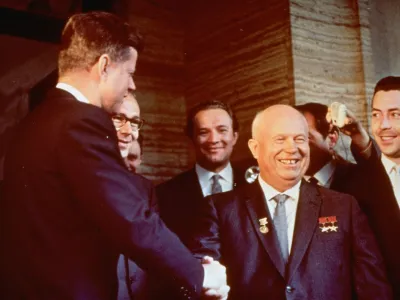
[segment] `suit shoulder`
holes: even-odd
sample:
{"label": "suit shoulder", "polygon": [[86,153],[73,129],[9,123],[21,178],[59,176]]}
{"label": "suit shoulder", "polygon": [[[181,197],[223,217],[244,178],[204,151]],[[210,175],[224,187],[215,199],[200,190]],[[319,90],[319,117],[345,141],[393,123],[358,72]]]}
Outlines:
{"label": "suit shoulder", "polygon": [[241,186],[237,188],[230,191],[225,192],[216,194],[209,196],[209,197],[214,204],[216,208],[220,210],[233,205],[239,203],[245,199],[245,190],[246,192],[248,186]]}
{"label": "suit shoulder", "polygon": [[357,200],[352,195],[340,192],[323,187],[319,187],[320,193],[322,197],[325,201],[331,201],[341,203],[350,203]]}
{"label": "suit shoulder", "polygon": [[166,181],[157,185],[156,187],[157,193],[168,192],[175,190],[183,189],[185,188],[185,184],[189,181],[194,177],[195,177],[195,174],[193,169],[184,172],[177,175],[169,180]]}

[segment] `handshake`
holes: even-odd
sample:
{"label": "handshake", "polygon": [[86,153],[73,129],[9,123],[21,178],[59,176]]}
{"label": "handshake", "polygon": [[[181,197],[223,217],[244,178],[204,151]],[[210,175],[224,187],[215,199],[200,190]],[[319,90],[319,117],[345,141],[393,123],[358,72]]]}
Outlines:
{"label": "handshake", "polygon": [[227,284],[226,268],[217,261],[214,261],[212,257],[205,256],[202,260],[202,265],[204,269],[203,293],[202,298],[207,299],[227,299],[230,288]]}

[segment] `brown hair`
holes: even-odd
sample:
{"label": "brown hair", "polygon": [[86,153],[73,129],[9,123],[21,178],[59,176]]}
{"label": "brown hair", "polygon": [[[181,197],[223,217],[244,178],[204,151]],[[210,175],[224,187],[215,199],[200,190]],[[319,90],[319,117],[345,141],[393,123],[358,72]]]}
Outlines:
{"label": "brown hair", "polygon": [[215,100],[211,100],[213,101],[208,101],[202,102],[198,104],[191,109],[189,111],[187,116],[186,133],[188,137],[193,138],[194,124],[194,119],[197,113],[201,111],[213,109],[221,109],[226,111],[232,120],[233,132],[238,132],[239,128],[239,124],[237,119],[233,111],[230,106],[226,103],[221,101]]}
{"label": "brown hair", "polygon": [[139,52],[143,47],[142,42],[142,38],[135,28],[131,26],[115,15],[105,12],[100,12],[96,11],[87,13],[75,14],[68,20],[63,30],[61,40],[61,47],[58,60],[58,67],[59,75],[78,69],[89,69],[94,65],[101,55],[108,54],[113,61],[122,61],[128,59],[129,51],[129,47],[132,47]]}

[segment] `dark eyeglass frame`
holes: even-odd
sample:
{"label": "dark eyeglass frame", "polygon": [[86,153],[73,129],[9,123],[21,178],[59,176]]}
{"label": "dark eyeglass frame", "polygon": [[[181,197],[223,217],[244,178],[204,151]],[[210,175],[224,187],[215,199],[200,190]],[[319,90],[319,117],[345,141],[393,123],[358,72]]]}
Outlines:
{"label": "dark eyeglass frame", "polygon": [[[144,119],[138,118],[140,117],[135,117],[130,119],[125,116],[126,115],[120,114],[114,114],[110,116],[113,122],[115,127],[119,130],[120,129],[129,121],[132,130],[140,130],[143,126],[145,122]],[[120,124],[116,126],[116,122],[120,122]]]}

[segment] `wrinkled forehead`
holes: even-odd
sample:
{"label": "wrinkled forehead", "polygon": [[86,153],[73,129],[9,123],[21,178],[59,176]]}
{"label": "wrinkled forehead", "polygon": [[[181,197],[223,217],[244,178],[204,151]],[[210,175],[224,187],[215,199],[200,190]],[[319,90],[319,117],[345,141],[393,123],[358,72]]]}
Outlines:
{"label": "wrinkled forehead", "polygon": [[140,108],[136,100],[136,99],[131,96],[130,98],[125,98],[120,107],[116,113],[122,114],[123,115],[128,118],[139,117],[140,115]]}
{"label": "wrinkled forehead", "polygon": [[287,114],[266,114],[263,119],[263,122],[260,122],[261,128],[264,134],[269,136],[284,135],[303,135],[308,136],[308,132],[309,130],[307,121],[305,117],[300,113],[291,113]]}

